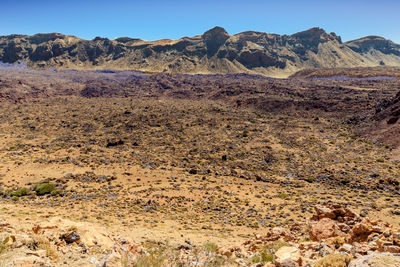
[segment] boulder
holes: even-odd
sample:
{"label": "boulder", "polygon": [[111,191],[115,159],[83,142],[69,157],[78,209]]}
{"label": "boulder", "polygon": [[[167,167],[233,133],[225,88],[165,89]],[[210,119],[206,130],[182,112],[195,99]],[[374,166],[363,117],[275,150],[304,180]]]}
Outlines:
{"label": "boulder", "polygon": [[310,239],[313,241],[319,241],[332,237],[340,235],[340,231],[336,223],[336,222],[331,219],[327,218],[324,218],[317,222],[317,223],[313,224],[311,230],[309,231]]}
{"label": "boulder", "polygon": [[285,228],[281,227],[275,227],[270,230],[265,238],[268,241],[274,241],[282,239],[286,241],[292,241],[294,238],[291,234],[289,230]]}
{"label": "boulder", "polygon": [[220,255],[223,255],[229,258],[230,257],[232,256],[232,250],[229,248],[225,247],[221,247],[217,249],[217,253]]}
{"label": "boulder", "polygon": [[80,241],[80,237],[79,234],[74,231],[67,233],[62,235],[61,238],[62,240],[63,238],[66,242],[67,243],[71,243],[78,242]]}
{"label": "boulder", "polygon": [[340,206],[342,205],[336,205],[333,204],[329,205],[321,206],[323,205],[317,205],[315,206],[315,210],[316,214],[310,219],[315,220],[320,220],[324,218],[327,218],[339,221],[341,222],[346,221],[352,220],[358,217],[353,211],[346,207]]}
{"label": "boulder", "polygon": [[[49,229],[55,226],[59,229],[76,229],[73,235],[69,236],[68,240],[71,241],[79,239],[80,243],[83,243],[86,247],[90,247],[97,246],[103,249],[112,249],[115,243],[112,237],[105,228],[101,227],[85,222],[75,222],[65,219],[54,217],[47,223],[42,224],[40,229]],[[67,232],[70,234],[72,232]]]}
{"label": "boulder", "polygon": [[343,244],[339,249],[340,252],[344,252],[350,254],[352,252],[353,246],[349,244]]}
{"label": "boulder", "polygon": [[400,257],[393,256],[392,254],[388,253],[374,253],[370,255],[363,256],[350,262],[351,263],[347,266],[350,267],[395,267],[400,266]]}
{"label": "boulder", "polygon": [[300,263],[301,259],[300,250],[295,247],[291,247],[285,246],[277,250],[275,254],[275,258],[276,262],[280,264],[281,267],[286,261],[287,263],[286,264],[287,266],[291,266],[288,261],[295,262],[296,264]]}
{"label": "boulder", "polygon": [[326,206],[318,205],[316,207],[315,205],[316,219],[328,218],[333,219],[337,218],[335,213],[334,210]]}
{"label": "boulder", "polygon": [[370,234],[373,233],[374,229],[372,223],[367,220],[363,220],[363,221],[354,225],[354,226],[350,232],[350,238],[351,242],[362,242],[367,241]]}

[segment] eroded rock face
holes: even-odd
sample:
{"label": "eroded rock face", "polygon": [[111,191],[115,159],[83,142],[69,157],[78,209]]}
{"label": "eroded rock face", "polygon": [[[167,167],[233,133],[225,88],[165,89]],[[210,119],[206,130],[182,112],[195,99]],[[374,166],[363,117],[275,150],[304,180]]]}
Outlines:
{"label": "eroded rock face", "polygon": [[[342,44],[340,37],[333,33],[328,33],[319,28],[314,28],[291,35],[281,35],[250,31],[229,35],[226,30],[220,27],[214,27],[200,36],[182,38],[178,40],[162,40],[150,42],[126,37],[118,38],[114,40],[98,37],[92,40],[86,40],[57,33],[43,34],[38,34],[31,36],[20,35],[0,36],[0,61],[11,63],[25,61],[32,67],[39,68],[45,68],[54,67],[62,69],[131,69],[154,72],[191,73],[238,73],[267,74],[278,70],[288,75],[305,68],[363,67],[389,64],[393,66],[400,66],[400,46],[381,37],[368,37]],[[390,55],[390,63],[386,57]]]}
{"label": "eroded rock face", "polygon": [[341,38],[337,36],[334,33],[330,34],[326,33],[325,30],[324,30],[320,28],[316,27],[308,30],[297,33],[292,35],[292,37],[293,37],[306,48],[310,49],[315,52],[316,52],[319,44],[324,43],[331,41],[336,41],[341,44]]}
{"label": "eroded rock face", "polygon": [[377,36],[370,36],[362,38],[353,41],[347,42],[350,48],[358,53],[367,53],[372,49],[374,49],[385,54],[389,54],[400,55],[399,49],[400,45],[396,44],[391,41],[381,37]]}
{"label": "eroded rock face", "polygon": [[204,41],[207,48],[207,52],[208,56],[212,56],[217,52],[221,45],[223,45],[230,37],[226,30],[220,27],[214,27],[214,28],[207,31],[202,35],[202,37]]}

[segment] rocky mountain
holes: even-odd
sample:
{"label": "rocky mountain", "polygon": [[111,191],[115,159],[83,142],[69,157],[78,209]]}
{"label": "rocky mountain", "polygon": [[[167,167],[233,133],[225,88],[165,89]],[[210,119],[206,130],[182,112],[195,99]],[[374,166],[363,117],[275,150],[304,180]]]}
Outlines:
{"label": "rocky mountain", "polygon": [[58,69],[133,69],[148,72],[193,73],[245,73],[284,77],[305,68],[368,67],[381,65],[394,66],[400,66],[400,45],[394,43],[381,37],[371,36],[343,43],[340,37],[333,33],[328,33],[319,28],[314,28],[291,35],[281,35],[250,31],[229,35],[222,27],[215,27],[198,36],[190,37],[184,37],[178,40],[169,40],[147,41],[125,37],[113,40],[97,37],[92,40],[85,40],[72,36],[63,35],[58,33],[38,34],[32,36],[20,35],[0,36],[0,61],[10,63],[26,61],[29,66],[36,68],[45,68],[54,67]]}

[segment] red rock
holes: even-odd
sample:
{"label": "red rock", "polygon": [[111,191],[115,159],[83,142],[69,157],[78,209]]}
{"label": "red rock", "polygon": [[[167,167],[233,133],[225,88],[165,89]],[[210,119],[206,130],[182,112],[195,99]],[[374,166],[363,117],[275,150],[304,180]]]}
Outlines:
{"label": "red rock", "polygon": [[363,242],[367,241],[370,234],[374,231],[373,227],[369,221],[367,220],[363,220],[362,222],[355,224],[350,233],[350,238],[352,242],[356,241],[357,242]]}
{"label": "red rock", "polygon": [[291,234],[289,230],[282,227],[275,227],[271,229],[264,239],[266,241],[275,241],[280,239],[284,239],[285,241],[289,241],[294,240],[294,238]]}
{"label": "red rock", "polygon": [[347,222],[357,217],[357,215],[352,211],[348,208],[340,205],[336,205],[330,204],[332,205],[327,205],[323,206],[318,204],[315,208],[316,214],[310,219],[315,220],[320,220],[324,218],[328,218],[330,219],[337,220],[340,222]]}
{"label": "red rock", "polygon": [[400,245],[400,233],[394,233],[393,236],[393,240],[395,244]]}
{"label": "red rock", "polygon": [[372,247],[368,245],[364,244],[359,244],[361,243],[354,242],[353,245],[355,255],[357,253],[361,255],[367,255],[368,251],[372,250]]}
{"label": "red rock", "polygon": [[232,256],[232,250],[228,248],[224,247],[220,247],[222,248],[218,248],[217,252],[218,253],[216,254],[223,255],[229,258],[230,257]]}
{"label": "red rock", "polygon": [[315,206],[315,208],[316,213],[315,217],[316,216],[315,218],[318,220],[325,218],[335,219],[334,218],[336,217],[334,211],[328,207],[319,205]]}
{"label": "red rock", "polygon": [[395,253],[400,253],[400,248],[399,246],[391,245],[392,246],[388,246],[384,248],[385,253],[386,252]]}
{"label": "red rock", "polygon": [[309,232],[310,237],[312,241],[320,241],[327,238],[336,236],[340,234],[340,231],[335,221],[332,220],[328,218],[323,218],[323,219],[314,224]]}

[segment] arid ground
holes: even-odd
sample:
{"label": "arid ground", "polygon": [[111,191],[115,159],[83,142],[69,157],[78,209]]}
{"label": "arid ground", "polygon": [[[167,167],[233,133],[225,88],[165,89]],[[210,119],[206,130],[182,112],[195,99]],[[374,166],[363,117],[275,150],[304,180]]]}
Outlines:
{"label": "arid ground", "polygon": [[[302,241],[284,241],[299,244],[310,240],[307,225],[316,207],[337,205],[345,207],[363,218],[379,219],[392,229],[400,228],[400,151],[397,146],[399,122],[391,123],[384,110],[392,106],[388,104],[400,90],[400,70],[395,68],[352,69],[301,72],[288,79],[275,79],[243,74],[221,75],[145,74],[127,71],[104,71],[92,72],[70,71],[38,71],[27,69],[3,68],[0,72],[0,195],[0,266],[26,266],[14,261],[19,257],[38,266],[227,266],[277,263],[277,255],[265,258],[256,250],[239,257],[224,253],[224,249],[243,245],[258,236],[264,236],[273,229],[284,229],[300,224]],[[302,266],[312,266],[325,256],[314,257],[303,255]]]}

